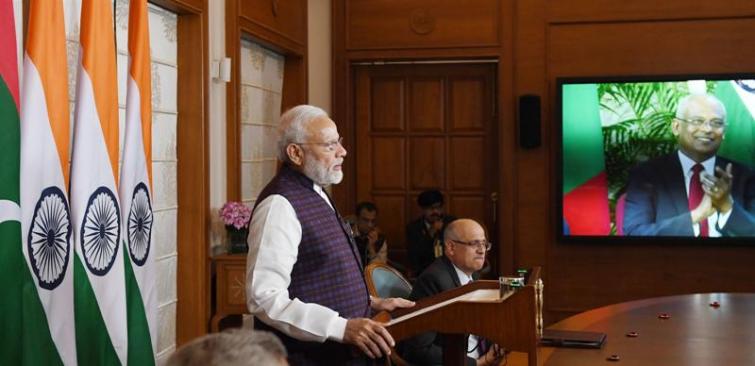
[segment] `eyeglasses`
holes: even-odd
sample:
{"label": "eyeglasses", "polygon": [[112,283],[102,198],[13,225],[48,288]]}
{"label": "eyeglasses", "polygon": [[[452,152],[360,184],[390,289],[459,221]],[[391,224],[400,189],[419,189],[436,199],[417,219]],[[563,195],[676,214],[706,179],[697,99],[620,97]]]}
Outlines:
{"label": "eyeglasses", "polygon": [[715,129],[723,129],[726,125],[725,121],[721,119],[715,118],[707,120],[703,118],[699,118],[687,119],[677,117],[675,118],[679,120],[689,124],[697,128],[701,127],[706,123],[710,128]]}
{"label": "eyeglasses", "polygon": [[471,241],[469,242],[450,239],[453,242],[477,249],[478,247],[487,251],[491,249],[492,247],[492,243],[488,241],[485,240],[481,241]]}
{"label": "eyeglasses", "polygon": [[324,147],[328,152],[332,152],[336,151],[339,146],[343,148],[343,137],[340,137],[336,140],[335,140],[327,142],[295,142],[296,144],[303,145],[316,145]]}

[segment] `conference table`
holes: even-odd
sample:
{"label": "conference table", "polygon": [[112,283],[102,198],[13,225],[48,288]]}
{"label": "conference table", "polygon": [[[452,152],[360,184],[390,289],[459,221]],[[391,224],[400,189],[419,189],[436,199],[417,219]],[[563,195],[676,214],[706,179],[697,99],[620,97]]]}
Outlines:
{"label": "conference table", "polygon": [[[678,365],[692,366],[699,365],[755,365],[755,293],[704,293],[654,298],[628,302],[607,306],[584,312],[563,320],[548,327],[555,330],[579,330],[605,333],[607,337],[601,349],[587,349],[538,347],[538,364],[548,366],[575,365],[583,366],[600,365],[606,366],[653,365],[673,366]],[[516,354],[511,354],[508,365],[525,365],[526,360]],[[618,360],[608,360],[614,355],[618,356]]]}

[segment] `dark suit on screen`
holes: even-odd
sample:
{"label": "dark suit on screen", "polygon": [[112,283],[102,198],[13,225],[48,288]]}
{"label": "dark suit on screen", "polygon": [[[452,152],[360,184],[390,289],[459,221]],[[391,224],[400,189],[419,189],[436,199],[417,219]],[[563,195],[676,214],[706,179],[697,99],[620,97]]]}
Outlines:
{"label": "dark suit on screen", "polygon": [[[410,295],[410,299],[414,301],[440,293],[461,286],[460,280],[452,263],[445,255],[438,258],[418,277]],[[442,336],[437,333],[431,332],[426,332],[402,342],[401,348],[403,357],[408,361],[417,365],[441,365],[443,360],[442,345]],[[476,365],[476,360],[467,356],[466,365]],[[464,337],[464,345],[466,348],[468,338]]]}
{"label": "dark suit on screen", "polygon": [[[640,164],[630,172],[626,196],[623,227],[625,235],[640,236],[693,236],[694,232],[687,197],[684,174],[677,151],[670,154],[659,157]],[[728,163],[732,163],[732,172],[731,195],[733,199],[733,206],[731,214],[724,226],[716,229],[724,236],[755,236],[755,173],[745,165],[717,156],[715,165],[725,170]]]}

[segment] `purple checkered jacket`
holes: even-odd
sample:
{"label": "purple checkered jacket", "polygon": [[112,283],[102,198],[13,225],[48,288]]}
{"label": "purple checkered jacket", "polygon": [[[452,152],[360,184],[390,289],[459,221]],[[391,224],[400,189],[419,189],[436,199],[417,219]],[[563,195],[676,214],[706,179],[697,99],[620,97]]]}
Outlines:
{"label": "purple checkered jacket", "polygon": [[[261,202],[270,195],[279,194],[286,198],[293,207],[302,226],[302,238],[298,248],[298,256],[291,273],[291,282],[288,288],[290,298],[297,298],[303,302],[320,304],[337,312],[346,319],[370,316],[369,295],[362,272],[362,264],[349,230],[337,212],[333,210],[313,188],[313,181],[284,164],[280,171],[263,190],[258,198],[257,203]],[[320,343],[299,341],[284,334],[257,320],[254,327],[272,331],[281,338],[289,353],[289,362],[293,365],[326,364],[350,364],[354,361],[361,363],[363,357],[353,347],[331,341]]]}

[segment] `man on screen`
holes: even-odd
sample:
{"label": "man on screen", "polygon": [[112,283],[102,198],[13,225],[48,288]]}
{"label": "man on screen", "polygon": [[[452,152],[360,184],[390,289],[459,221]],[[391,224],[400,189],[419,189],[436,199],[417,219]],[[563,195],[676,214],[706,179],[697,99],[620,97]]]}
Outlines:
{"label": "man on screen", "polygon": [[623,227],[625,235],[648,236],[696,236],[705,237],[734,236],[755,236],[755,176],[749,167],[716,155],[727,129],[725,106],[713,95],[688,95],[681,99],[671,126],[678,143],[678,151],[641,163],[630,172],[626,198]]}

